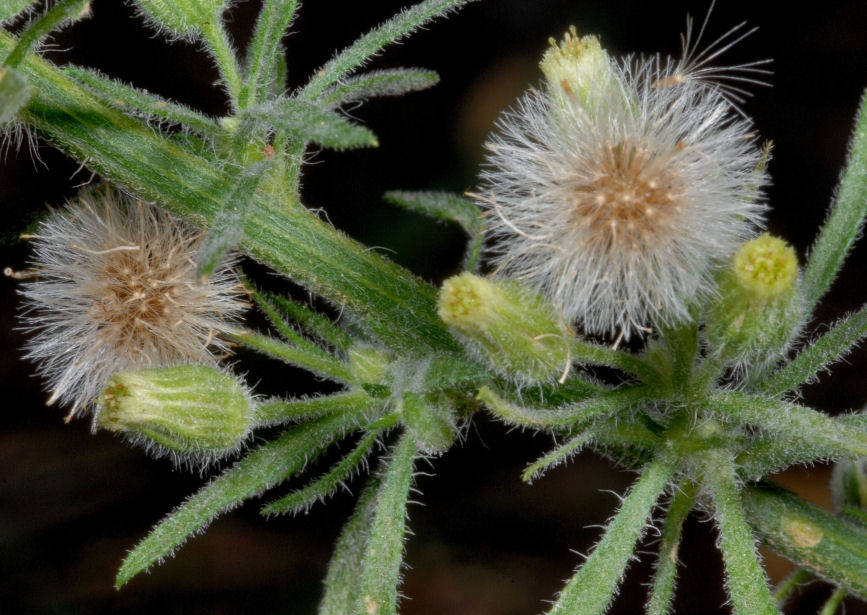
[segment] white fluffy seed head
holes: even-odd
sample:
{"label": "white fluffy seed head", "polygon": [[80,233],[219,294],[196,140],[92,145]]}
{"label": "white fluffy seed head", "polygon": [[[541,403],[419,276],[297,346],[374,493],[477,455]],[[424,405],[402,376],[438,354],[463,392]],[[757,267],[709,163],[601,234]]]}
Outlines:
{"label": "white fluffy seed head", "polygon": [[40,226],[34,241],[33,280],[23,285],[24,321],[33,334],[26,346],[26,357],[35,360],[52,393],[48,403],[59,402],[70,407],[70,417],[88,408],[110,377],[116,372],[184,363],[215,364],[220,356],[229,352],[229,345],[219,335],[230,330],[246,306],[241,285],[229,262],[222,265],[205,281],[197,280],[194,256],[202,237],[201,233],[152,206],[106,191],[83,195],[78,201],[52,213]]}
{"label": "white fluffy seed head", "polygon": [[615,63],[586,90],[573,93],[575,79],[553,77],[539,90],[531,90],[498,121],[498,133],[491,138],[479,198],[487,212],[488,254],[500,276],[522,279],[549,296],[567,320],[576,322],[591,334],[628,336],[632,330],[687,320],[691,303],[713,291],[713,267],[731,254],[738,243],[754,234],[766,207],[759,201],[765,179],[762,156],[748,120],[733,110],[720,90],[694,80],[670,80],[682,66],[676,61],[653,57]]}

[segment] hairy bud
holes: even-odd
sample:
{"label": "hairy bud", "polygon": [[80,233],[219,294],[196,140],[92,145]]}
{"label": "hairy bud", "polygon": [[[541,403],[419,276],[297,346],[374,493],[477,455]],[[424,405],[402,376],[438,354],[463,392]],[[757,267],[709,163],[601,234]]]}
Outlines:
{"label": "hairy bud", "polygon": [[244,387],[235,377],[216,368],[200,365],[185,365],[117,373],[108,382],[97,402],[102,408],[98,418],[98,425],[107,430],[120,432],[156,451],[160,455],[167,454],[184,461],[206,462],[226,455],[237,450],[250,432],[253,420],[253,402]]}
{"label": "hairy bud", "polygon": [[495,371],[507,377],[514,378],[523,383],[555,380],[570,364],[570,343],[573,335],[562,322],[553,306],[537,293],[514,281],[486,279],[467,272],[446,280],[441,289],[438,304],[438,313],[469,351],[482,359]]}

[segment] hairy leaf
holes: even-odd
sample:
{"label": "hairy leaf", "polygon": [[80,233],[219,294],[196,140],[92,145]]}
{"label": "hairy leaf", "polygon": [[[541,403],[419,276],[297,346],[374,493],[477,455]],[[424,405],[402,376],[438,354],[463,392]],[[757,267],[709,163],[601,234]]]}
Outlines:
{"label": "hairy leaf", "polygon": [[359,572],[361,579],[359,594],[353,613],[366,613],[376,615],[395,615],[397,611],[398,589],[403,553],[407,499],[411,485],[416,449],[415,439],[409,432],[405,432],[394,450],[377,496],[376,509],[371,524],[363,561]]}
{"label": "hairy leaf", "polygon": [[419,69],[387,69],[378,71],[373,71],[345,79],[322,93],[317,102],[329,107],[342,105],[375,97],[396,96],[411,92],[429,88],[439,83],[439,77],[436,72]]}
{"label": "hairy leaf", "polygon": [[148,536],[133,549],[125,559],[116,578],[116,588],[126,584],[132,577],[164,559],[189,537],[208,525],[217,516],[235,507],[242,502],[285,480],[302,469],[309,459],[319,454],[345,431],[356,426],[358,418],[349,412],[342,412],[290,429],[277,439],[255,449],[188,499],[156,526]]}
{"label": "hairy leaf", "polygon": [[856,239],[860,236],[867,210],[867,92],[862,98],[850,146],[849,158],[828,217],[818,236],[809,256],[804,271],[802,286],[808,308],[807,313],[811,313],[817,303],[831,285]]}
{"label": "hairy leaf", "polygon": [[319,97],[325,89],[335,83],[345,75],[357,69],[382,50],[386,45],[396,42],[436,17],[444,15],[472,0],[425,0],[400,13],[360,38],[350,46],[339,53],[331,60],[318,70],[302,90],[300,96],[307,100],[313,100]]}

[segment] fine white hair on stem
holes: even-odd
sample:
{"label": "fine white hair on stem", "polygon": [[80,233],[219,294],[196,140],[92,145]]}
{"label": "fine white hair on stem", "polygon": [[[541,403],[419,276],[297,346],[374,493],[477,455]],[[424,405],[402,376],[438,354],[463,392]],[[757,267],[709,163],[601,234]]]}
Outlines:
{"label": "fine white hair on stem", "polygon": [[152,206],[122,196],[110,189],[83,193],[78,201],[51,213],[32,237],[35,255],[31,264],[35,279],[22,284],[23,321],[32,334],[26,345],[27,357],[37,362],[51,392],[48,404],[59,402],[70,407],[69,418],[86,410],[114,372],[186,363],[213,364],[231,348],[218,334],[234,329],[234,323],[246,306],[242,287],[229,262],[223,264],[204,282],[197,279],[194,256],[203,234]]}
{"label": "fine white hair on stem", "polygon": [[[571,69],[568,63],[585,43],[567,35],[554,80],[548,75],[547,87],[532,89],[498,120],[496,132],[490,139],[477,202],[487,211],[487,254],[498,276],[525,280],[550,298],[568,321],[577,323],[589,333],[628,339],[631,332],[664,326],[688,319],[692,303],[713,293],[715,268],[762,225],[765,208],[760,190],[766,182],[761,150],[756,141],[750,120],[731,105],[732,90],[709,86],[705,80],[715,73],[707,64],[734,43],[722,36],[707,50],[679,63],[659,57],[596,62],[592,79],[585,79],[586,67]],[[687,56],[690,52],[690,29],[684,41]],[[677,84],[663,81],[682,74]]]}

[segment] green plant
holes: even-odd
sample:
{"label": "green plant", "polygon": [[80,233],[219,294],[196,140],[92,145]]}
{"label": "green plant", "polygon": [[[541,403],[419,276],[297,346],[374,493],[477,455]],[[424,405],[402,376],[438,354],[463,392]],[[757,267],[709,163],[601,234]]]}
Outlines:
{"label": "green plant", "polygon": [[[729,197],[746,206],[724,220],[729,238],[706,256],[700,242],[683,253],[700,255],[696,279],[673,273],[663,299],[617,295],[600,308],[583,289],[564,306],[562,294],[540,283],[542,295],[515,282],[478,277],[481,224],[479,201],[496,217],[503,202],[497,170],[487,171],[479,200],[441,193],[390,193],[393,202],[459,223],[470,239],[457,300],[446,300],[455,279],[443,286],[443,293],[322,222],[301,204],[299,188],[305,155],[313,145],[338,149],[376,145],[376,135],[341,113],[343,106],[363,98],[415,90],[435,83],[435,74],[417,70],[359,72],[359,66],[386,45],[463,2],[445,0],[421,2],[339,53],[298,90],[284,94],[280,41],[293,16],[295,1],[265,1],[243,63],[221,29],[222,2],[141,2],[139,9],[171,36],[201,40],[214,58],[231,105],[231,114],[216,120],[85,69],[55,66],[30,52],[42,36],[67,19],[81,17],[86,2],[58,2],[17,37],[2,33],[4,120],[45,138],[115,185],[205,230],[194,259],[197,279],[210,279],[228,252],[239,250],[316,293],[347,314],[347,326],[247,282],[247,291],[280,336],[249,331],[226,331],[232,340],[331,380],[339,390],[310,398],[257,400],[252,422],[284,428],[274,439],[255,445],[167,517],[128,555],[117,578],[119,587],[161,559],[222,512],[289,479],[338,440],[353,438],[351,450],[331,468],[299,490],[263,506],[266,515],[303,510],[327,496],[366,462],[380,441],[389,447],[368,478],[336,547],[320,610],[324,613],[396,613],[408,499],[418,459],[442,454],[456,443],[473,413],[487,412],[507,423],[551,435],[562,442],[523,473],[529,482],[585,447],[595,450],[640,473],[597,545],[557,598],[550,613],[604,612],[657,504],[669,500],[648,611],[666,612],[673,592],[680,527],[691,508],[703,509],[716,521],[732,605],[737,613],[777,612],[788,585],[772,596],[758,558],[753,532],[807,571],[839,587],[828,609],[847,592],[867,596],[865,534],[857,485],[864,468],[853,464],[840,480],[840,515],[831,515],[761,481],[768,473],[795,464],[838,458],[848,464],[867,454],[867,430],[862,413],[833,418],[796,402],[797,388],[847,352],[866,332],[864,310],[847,317],[807,345],[798,338],[859,233],[867,204],[867,110],[860,113],[848,165],[831,212],[798,278],[789,276],[795,254],[770,245],[770,275],[786,279],[779,287],[758,280],[760,292],[739,282],[735,249],[763,208],[758,196],[768,152],[735,147],[737,184],[713,188],[710,195],[724,204]],[[598,70],[615,84],[595,103],[597,80],[559,93],[561,108],[536,109],[546,117],[575,112],[571,97],[627,115],[656,90],[668,105],[689,105],[661,83],[666,72],[638,85],[607,64]],[[653,329],[640,351],[622,350],[578,336],[568,326],[576,318],[599,335]],[[498,234],[533,239],[513,213],[527,197],[515,192]],[[698,89],[688,95],[700,98],[695,130],[720,109],[716,91]],[[651,156],[637,146],[623,159],[626,140],[605,150],[615,168]],[[591,376],[593,366],[611,368],[610,378]],[[623,302],[633,306],[621,315],[610,313]],[[661,265],[639,277],[647,285]],[[100,417],[105,397],[90,407]],[[569,313],[578,304],[593,315]],[[699,154],[712,147],[699,138]],[[552,92],[562,83],[549,77]]]}

